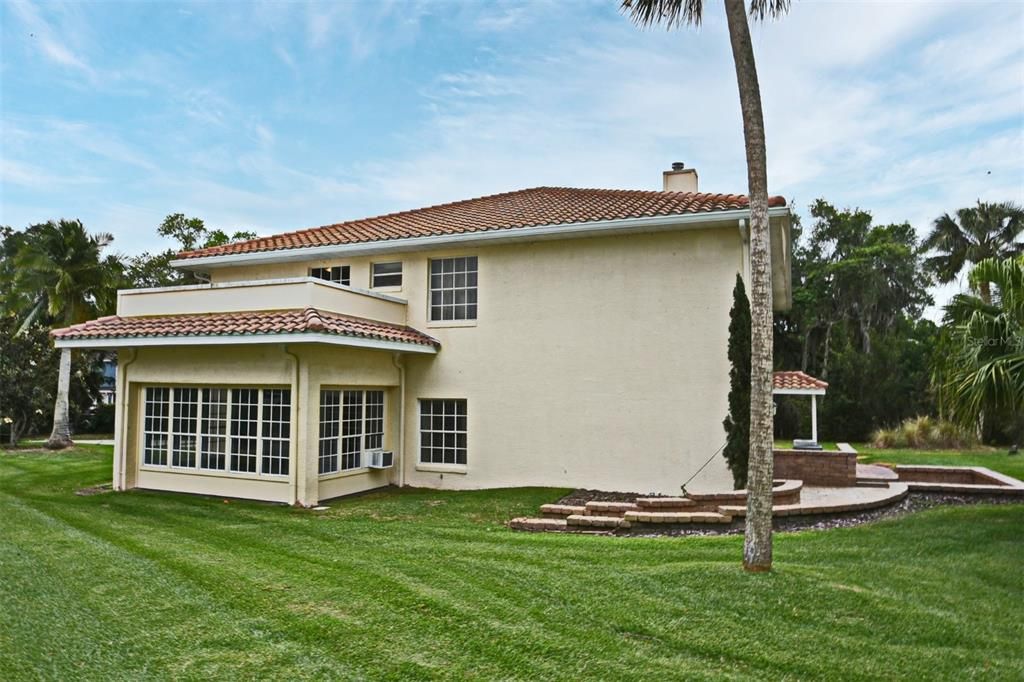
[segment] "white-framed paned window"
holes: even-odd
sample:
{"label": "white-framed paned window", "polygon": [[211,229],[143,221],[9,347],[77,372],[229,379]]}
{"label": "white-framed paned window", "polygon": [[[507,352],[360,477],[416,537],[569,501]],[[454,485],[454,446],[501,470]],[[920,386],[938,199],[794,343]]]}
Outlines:
{"label": "white-framed paned window", "polygon": [[162,466],[167,464],[168,435],[170,406],[170,397],[171,389],[163,387],[147,387],[145,391],[144,422],[143,427],[143,462],[148,465]]}
{"label": "white-framed paned window", "polygon": [[228,471],[241,473],[283,476],[289,474],[290,448],[291,396],[290,389],[266,388],[146,387],[144,397],[143,464],[204,472]]}
{"label": "white-framed paned window", "polygon": [[380,390],[338,389],[323,389],[321,393],[319,443],[319,474],[330,474],[362,467],[364,463],[363,456],[366,451],[383,447],[384,425],[384,392]]}
{"label": "white-framed paned window", "polygon": [[327,390],[321,390],[320,399],[320,418],[318,451],[319,459],[319,474],[336,473],[339,469],[340,402],[341,396],[339,391]]}
{"label": "white-framed paned window", "polygon": [[309,272],[310,276],[316,278],[344,285],[350,285],[350,266],[345,265],[343,266],[321,267],[311,268]]}
{"label": "white-framed paned window", "polygon": [[420,462],[427,464],[450,464],[465,465],[467,461],[467,401],[463,399],[420,399]]}
{"label": "white-framed paned window", "polygon": [[478,260],[476,256],[430,260],[430,321],[467,320],[477,320],[477,308]]}
{"label": "white-framed paned window", "polygon": [[263,389],[263,395],[261,472],[265,474],[278,475],[287,475],[289,471],[289,451],[291,412],[290,401],[290,389]]}
{"label": "white-framed paned window", "polygon": [[225,469],[227,464],[226,457],[228,450],[228,388],[203,388],[202,393],[202,418],[200,426],[200,455],[199,468],[218,471]]}
{"label": "white-framed paned window", "polygon": [[252,473],[257,472],[259,395],[258,389],[231,389],[230,432],[231,438],[230,471]]}
{"label": "white-framed paned window", "polygon": [[199,397],[199,388],[173,388],[173,400],[171,432],[171,467],[192,468],[196,466],[197,437]]}
{"label": "white-framed paned window", "polygon": [[402,262],[388,262],[386,263],[374,263],[371,267],[371,284],[373,288],[388,287],[400,287],[402,284]]}
{"label": "white-framed paned window", "polygon": [[367,450],[383,448],[384,420],[384,396],[383,391],[366,391],[365,398],[364,445]]}

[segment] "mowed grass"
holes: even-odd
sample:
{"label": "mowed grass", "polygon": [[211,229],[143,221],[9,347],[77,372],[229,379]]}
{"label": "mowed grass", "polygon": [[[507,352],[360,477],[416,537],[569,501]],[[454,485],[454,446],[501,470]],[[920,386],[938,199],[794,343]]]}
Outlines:
{"label": "mowed grass", "polygon": [[1024,481],[1024,454],[1009,455],[1007,449],[981,449],[965,451],[938,450],[934,451],[914,450],[875,449],[865,446],[858,446],[858,460],[865,463],[921,465],[970,466],[982,466]]}
{"label": "mowed grass", "polygon": [[776,535],[776,570],[770,575],[745,575],[739,565],[742,538],[626,538],[514,533],[502,523],[560,496],[559,489],[525,489],[454,493],[422,490],[390,491],[332,503],[324,514],[264,504],[148,492],[75,496],[75,490],[110,478],[110,447],[80,447],[69,453],[18,452],[0,455],[0,679],[601,679],[966,679],[1021,679],[1024,675],[1024,505],[942,508],[860,528]]}

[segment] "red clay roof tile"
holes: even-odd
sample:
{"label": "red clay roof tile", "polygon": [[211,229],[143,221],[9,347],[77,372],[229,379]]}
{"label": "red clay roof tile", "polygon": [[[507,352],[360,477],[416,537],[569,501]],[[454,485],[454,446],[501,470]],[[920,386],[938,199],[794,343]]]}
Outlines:
{"label": "red clay roof tile", "polygon": [[254,311],[184,315],[127,317],[110,316],[65,328],[52,330],[51,334],[58,339],[104,339],[152,337],[223,336],[245,334],[293,334],[312,332],[341,336],[409,343],[436,347],[440,345],[436,339],[409,327],[364,319],[311,308],[271,311]]}
{"label": "red clay roof tile", "polygon": [[779,371],[773,373],[773,389],[797,389],[804,390],[825,389],[828,387],[828,383],[800,371]]}
{"label": "red clay roof tile", "polygon": [[[629,190],[583,189],[556,187],[538,187],[346,222],[181,253],[178,258],[228,255],[320,246],[351,244],[398,239],[622,219],[702,213],[747,208],[749,199],[742,195]],[[770,207],[786,206],[784,197],[776,196],[769,199]]]}

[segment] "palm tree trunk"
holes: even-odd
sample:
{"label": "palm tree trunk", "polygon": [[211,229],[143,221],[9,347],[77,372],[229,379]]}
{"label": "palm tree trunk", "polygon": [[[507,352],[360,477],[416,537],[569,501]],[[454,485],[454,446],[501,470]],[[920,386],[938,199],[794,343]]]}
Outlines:
{"label": "palm tree trunk", "polygon": [[770,571],[772,564],[772,534],[773,426],[772,415],[773,317],[765,137],[758,79],[744,0],[724,0],[741,104],[747,162],[750,211],[751,304],[752,328],[750,448],[747,483],[748,496],[743,563],[746,570],[754,572]]}
{"label": "palm tree trunk", "polygon": [[69,411],[69,397],[71,352],[70,348],[61,348],[57,394],[55,402],[53,421],[53,430],[46,444],[48,449],[62,449],[72,445],[70,434]]}
{"label": "palm tree trunk", "polygon": [[991,289],[990,282],[984,280],[979,282],[979,296],[983,302],[987,305],[991,305]]}

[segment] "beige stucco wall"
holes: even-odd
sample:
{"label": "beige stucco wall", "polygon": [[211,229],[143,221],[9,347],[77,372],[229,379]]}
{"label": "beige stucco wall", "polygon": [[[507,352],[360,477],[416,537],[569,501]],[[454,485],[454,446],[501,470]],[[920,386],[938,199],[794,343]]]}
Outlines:
{"label": "beige stucco wall", "polygon": [[387,297],[314,280],[300,281],[291,278],[287,280],[269,280],[264,283],[252,282],[234,282],[147,290],[127,290],[119,292],[117,313],[121,316],[173,315],[251,310],[277,310],[309,307],[391,323],[404,324],[406,316],[405,306],[400,302]]}
{"label": "beige stucco wall", "polygon": [[[130,382],[176,382],[295,385],[293,449],[303,461],[293,463],[287,500],[306,504],[391,483],[461,489],[533,485],[577,487],[673,494],[722,445],[728,386],[727,331],[734,275],[743,269],[743,245],[735,224],[714,227],[608,237],[541,241],[437,251],[217,269],[210,273],[214,283],[305,276],[309,267],[348,264],[354,287],[369,287],[370,262],[403,261],[403,287],[386,293],[407,299],[407,323],[438,338],[443,346],[436,356],[405,355],[405,458],[399,451],[399,373],[391,353],[294,344],[287,349],[300,357],[299,374],[281,346],[194,349],[142,349],[127,373]],[[387,388],[387,448],[394,450],[403,472],[365,472],[323,480],[316,475],[319,386],[378,386]],[[463,327],[428,322],[428,263],[431,258],[471,255],[479,257],[479,320]],[[422,397],[467,399],[469,427],[467,467],[418,465],[418,401]],[[693,490],[731,487],[731,477],[719,454],[689,486]]]}
{"label": "beige stucco wall", "polygon": [[[400,259],[404,264],[403,288],[390,294],[408,299],[408,323],[440,339],[443,348],[436,357],[408,357],[405,482],[410,485],[462,488],[538,485],[576,486],[673,494],[724,441],[721,425],[727,406],[728,370],[726,340],[732,285],[742,265],[742,243],[737,228],[729,227],[599,238],[543,241],[477,248],[216,270],[214,280],[302,276],[309,267],[348,263],[354,287],[368,284],[371,261]],[[445,326],[427,321],[427,263],[431,257],[478,255],[480,315],[474,326]],[[420,397],[468,399],[469,451],[467,467],[418,466],[418,401]],[[730,487],[731,479],[720,456],[690,485],[691,489]]]}

